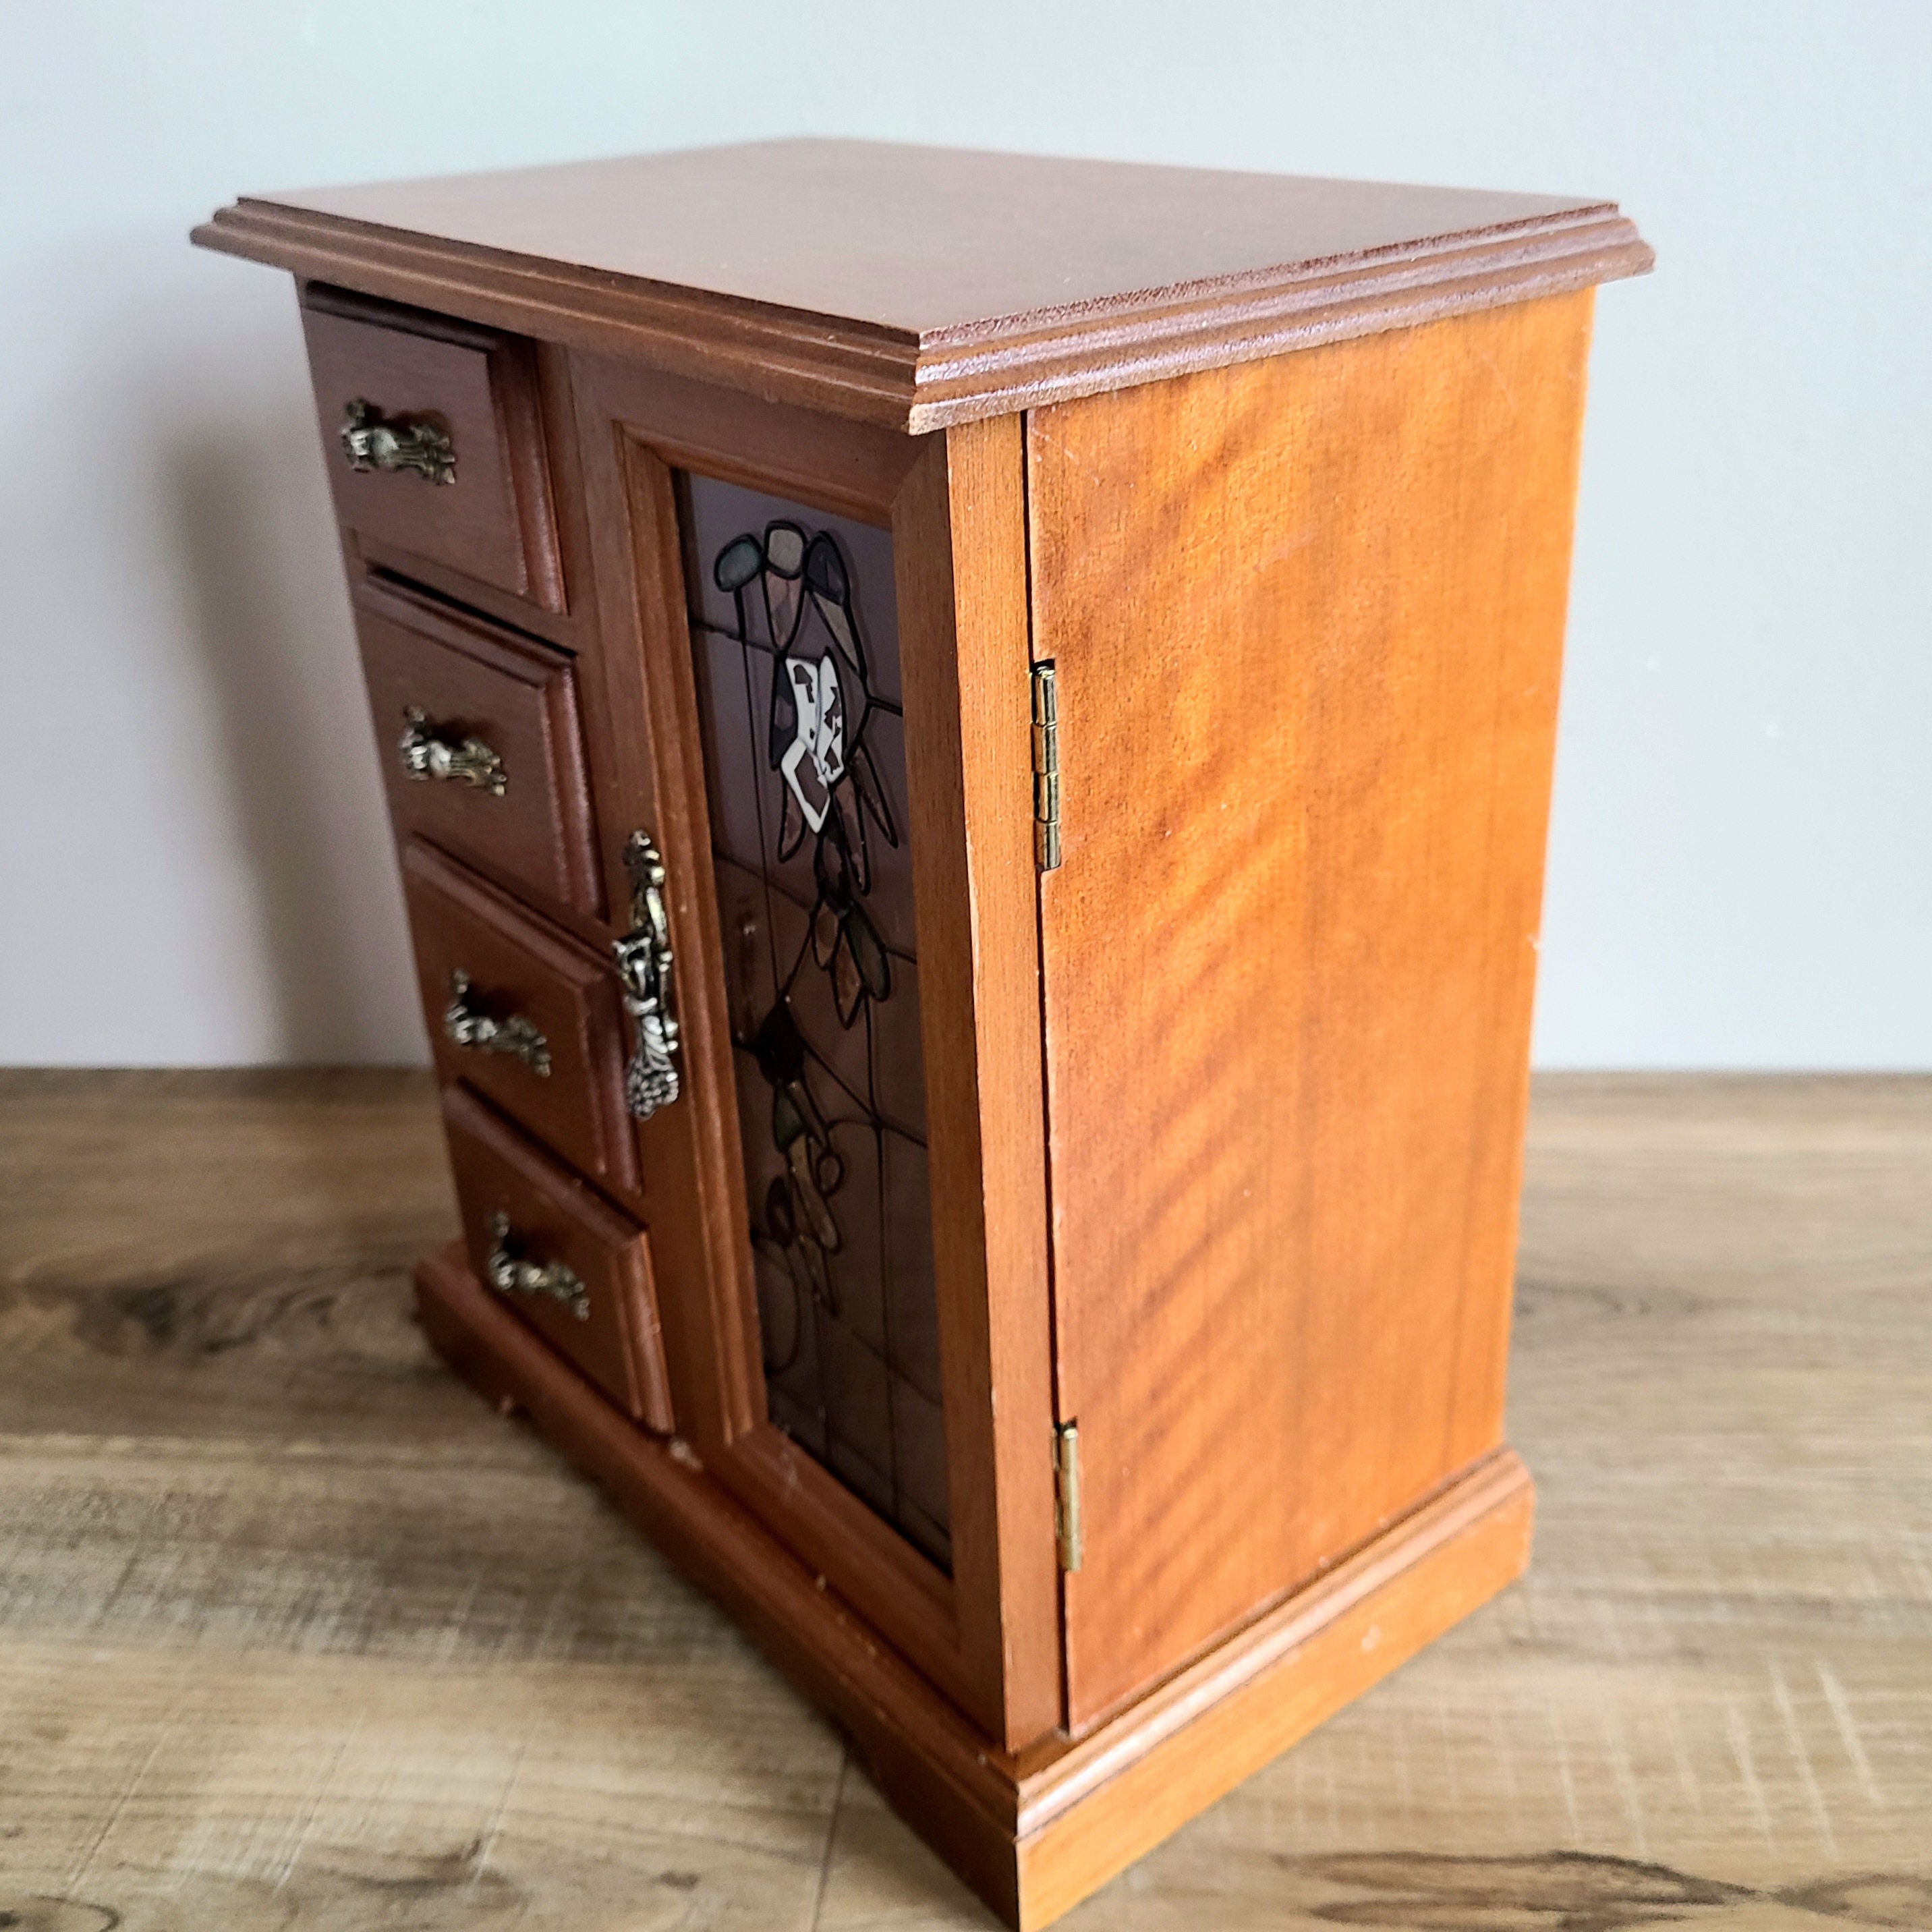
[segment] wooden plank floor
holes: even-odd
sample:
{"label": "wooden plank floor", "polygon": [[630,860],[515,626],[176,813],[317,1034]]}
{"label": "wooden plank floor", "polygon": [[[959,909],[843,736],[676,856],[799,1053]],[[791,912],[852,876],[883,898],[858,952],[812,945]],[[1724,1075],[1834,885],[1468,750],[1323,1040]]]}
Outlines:
{"label": "wooden plank floor", "polygon": [[[940,1929],[993,1922],[880,1803],[828,1728],[525,1426],[498,1419],[437,1368],[406,1316],[406,1267],[453,1226],[429,1088],[414,1075],[51,1075],[0,1074],[0,1925],[43,1932],[229,1932],[231,1928]],[[1115,1932],[1254,1932],[1338,1924],[1460,1932],[1605,1932],[1660,1922],[1725,1928],[1932,1925],[1932,1081],[1566,1078],[1542,1083],[1533,1116],[1511,1430],[1542,1486],[1538,1554],[1530,1578],[1063,1922]]]}

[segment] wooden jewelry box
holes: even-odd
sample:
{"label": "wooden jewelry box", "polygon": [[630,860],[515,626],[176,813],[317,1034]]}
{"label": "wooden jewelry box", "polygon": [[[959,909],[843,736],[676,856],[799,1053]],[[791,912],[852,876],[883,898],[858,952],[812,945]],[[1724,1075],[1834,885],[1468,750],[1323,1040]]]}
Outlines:
{"label": "wooden jewelry box", "polygon": [[1532,1492],[1501,1430],[1531,999],[1592,286],[1650,265],[1632,225],[1604,202],[803,141],[239,201],[194,238],[296,275],[465,1228],[417,1277],[428,1331],[459,1373],[530,1416],[843,1725],[884,1792],[1010,1923],[1042,1925],[1502,1586],[1526,1561]]}

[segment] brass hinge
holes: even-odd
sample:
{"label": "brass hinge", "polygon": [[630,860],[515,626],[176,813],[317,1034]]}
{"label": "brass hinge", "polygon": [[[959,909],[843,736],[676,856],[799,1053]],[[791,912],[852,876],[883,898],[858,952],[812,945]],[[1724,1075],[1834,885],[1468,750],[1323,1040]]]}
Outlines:
{"label": "brass hinge", "polygon": [[1055,1426],[1054,1432],[1054,1523],[1059,1568],[1067,1573],[1078,1571],[1082,1560],[1082,1539],[1078,1435],[1077,1422]]}
{"label": "brass hinge", "polygon": [[1034,807],[1036,859],[1040,870],[1055,869],[1061,862],[1061,822],[1055,664],[1049,661],[1034,665],[1031,677],[1031,704]]}

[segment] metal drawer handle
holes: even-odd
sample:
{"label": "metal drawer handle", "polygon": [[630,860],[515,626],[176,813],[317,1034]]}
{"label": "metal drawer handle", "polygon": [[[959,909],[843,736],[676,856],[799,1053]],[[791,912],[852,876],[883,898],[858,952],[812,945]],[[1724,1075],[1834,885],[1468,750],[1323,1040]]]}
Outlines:
{"label": "metal drawer handle", "polygon": [[555,1300],[567,1306],[578,1321],[588,1321],[591,1312],[588,1293],[580,1277],[566,1264],[556,1262],[539,1264],[520,1257],[512,1246],[511,1222],[507,1214],[498,1212],[489,1223],[493,1244],[485,1264],[490,1285],[499,1292]]}
{"label": "metal drawer handle", "polygon": [[340,436],[350,468],[358,472],[413,472],[438,485],[453,484],[456,480],[455,452],[451,436],[429,418],[401,417],[386,419],[376,404],[358,398],[347,403]]}
{"label": "metal drawer handle", "polygon": [[548,1078],[551,1072],[550,1055],[544,1036],[528,1018],[516,1014],[500,1020],[481,1010],[470,999],[470,977],[460,968],[450,974],[450,1002],[443,1015],[442,1026],[446,1038],[454,1046],[479,1052],[508,1054],[520,1060],[540,1078]]}
{"label": "metal drawer handle", "polygon": [[507,790],[507,776],[500,755],[484,740],[472,734],[459,739],[432,725],[422,708],[412,705],[404,710],[407,728],[397,743],[405,776],[412,780],[455,782],[484,790],[493,796],[502,797]]}
{"label": "metal drawer handle", "polygon": [[680,1049],[679,1024],[671,1010],[673,958],[664,894],[667,878],[660,855],[651,839],[642,831],[632,832],[625,849],[625,862],[632,884],[632,930],[614,943],[613,951],[623,991],[623,1005],[636,1024],[635,1048],[626,1069],[626,1100],[630,1113],[643,1120],[676,1100],[681,1088],[676,1058]]}

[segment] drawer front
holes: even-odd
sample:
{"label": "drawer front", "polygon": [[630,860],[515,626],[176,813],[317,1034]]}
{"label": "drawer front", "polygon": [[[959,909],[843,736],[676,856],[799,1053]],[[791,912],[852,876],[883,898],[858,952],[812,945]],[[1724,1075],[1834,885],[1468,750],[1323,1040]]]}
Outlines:
{"label": "drawer front", "polygon": [[445,1090],[444,1113],[465,1240],[472,1266],[479,1279],[638,1420],[665,1434],[674,1426],[646,1234],[541,1151],[460,1087]]}
{"label": "drawer front", "polygon": [[467,1082],[568,1161],[609,1188],[634,1191],[639,1184],[635,1141],[623,1102],[625,1035],[620,988],[609,961],[565,934],[540,924],[513,900],[425,845],[414,842],[404,850],[404,874],[424,1010],[439,1070],[445,1080]]}
{"label": "drawer front", "polygon": [[573,661],[565,655],[512,633],[381,592],[364,590],[356,616],[364,667],[394,824],[400,838],[418,834],[502,872],[534,896],[595,917],[603,912]]}
{"label": "drawer front", "polygon": [[338,517],[344,527],[558,612],[566,608],[531,346],[524,339],[407,310],[394,310],[331,291],[310,290],[304,313],[311,372]]}

